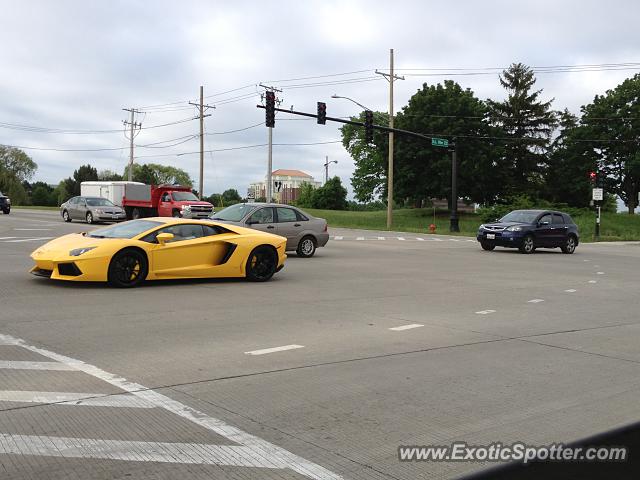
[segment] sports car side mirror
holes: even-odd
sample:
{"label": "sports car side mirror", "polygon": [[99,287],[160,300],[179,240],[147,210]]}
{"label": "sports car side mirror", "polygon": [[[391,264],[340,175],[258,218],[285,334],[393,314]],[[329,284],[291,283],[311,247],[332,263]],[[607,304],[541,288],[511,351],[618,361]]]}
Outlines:
{"label": "sports car side mirror", "polygon": [[174,238],[174,235],[170,233],[161,233],[156,236],[157,241],[160,245],[164,245],[167,241],[168,242]]}

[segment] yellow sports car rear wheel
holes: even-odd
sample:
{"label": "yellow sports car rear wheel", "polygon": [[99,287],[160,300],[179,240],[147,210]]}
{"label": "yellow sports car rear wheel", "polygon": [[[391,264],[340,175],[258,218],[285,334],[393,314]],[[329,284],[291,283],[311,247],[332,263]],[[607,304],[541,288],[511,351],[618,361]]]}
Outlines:
{"label": "yellow sports car rear wheel", "polygon": [[108,281],[113,286],[121,288],[127,288],[137,286],[146,278],[148,271],[148,264],[146,256],[137,249],[127,248],[115,254],[110,263],[108,273]]}
{"label": "yellow sports car rear wheel", "polygon": [[267,281],[273,276],[276,271],[278,262],[278,255],[276,251],[272,246],[267,245],[263,245],[254,249],[249,256],[246,267],[246,277],[249,281],[260,282]]}

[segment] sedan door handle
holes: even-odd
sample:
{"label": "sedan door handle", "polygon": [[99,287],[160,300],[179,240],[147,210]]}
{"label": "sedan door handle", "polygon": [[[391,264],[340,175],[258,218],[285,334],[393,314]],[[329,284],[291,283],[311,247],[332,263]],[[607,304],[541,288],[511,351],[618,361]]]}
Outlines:
{"label": "sedan door handle", "polygon": [[268,224],[267,229],[274,229],[275,227],[273,225],[269,225]]}
{"label": "sedan door handle", "polygon": [[298,223],[296,223],[295,225],[294,223],[294,227],[299,227],[302,225]]}

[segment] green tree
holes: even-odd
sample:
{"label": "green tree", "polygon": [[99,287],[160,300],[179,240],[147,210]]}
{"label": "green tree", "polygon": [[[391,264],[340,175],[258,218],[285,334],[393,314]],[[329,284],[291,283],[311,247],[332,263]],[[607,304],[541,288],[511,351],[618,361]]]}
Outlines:
{"label": "green tree", "polygon": [[81,191],[81,183],[87,181],[96,181],[99,179],[97,170],[89,164],[80,166],[77,170],[74,171],[73,176],[64,180],[66,191],[70,197],[80,195]]}
{"label": "green tree", "polygon": [[300,186],[298,197],[296,201],[296,205],[303,208],[313,208],[313,197],[316,190],[312,184],[308,182],[303,182]]}
{"label": "green tree", "polygon": [[236,189],[228,189],[223,192],[221,196],[225,206],[233,205],[233,204],[241,202],[243,198],[239,194]]}
{"label": "green tree", "polygon": [[53,188],[44,182],[37,181],[31,185],[31,204],[37,206],[54,206],[52,194],[54,190]]}
{"label": "green tree", "polygon": [[108,169],[104,169],[106,170],[101,170],[98,174],[98,179],[101,181],[122,181],[123,177],[117,173]]}
{"label": "green tree", "polygon": [[347,194],[347,190],[342,185],[339,177],[335,176],[327,181],[323,186],[315,190],[313,194],[313,203],[312,208],[338,210],[346,210],[347,206],[347,202],[346,198]]}
{"label": "green tree", "polygon": [[[486,104],[475,96],[471,89],[464,89],[454,81],[448,80],[444,84],[430,85],[424,84],[422,89],[415,93],[397,117],[396,124],[398,128],[422,134],[428,137],[445,137],[457,144],[458,175],[458,196],[483,204],[489,203],[503,194],[504,168],[501,162],[504,157],[502,148],[484,137],[500,136],[500,130],[489,125],[486,119],[488,112]],[[431,198],[451,198],[451,153],[448,148],[434,147],[429,140],[397,134],[395,144],[394,201],[401,202],[407,199],[413,204],[421,204],[423,200]]]}
{"label": "green tree", "polygon": [[223,199],[222,198],[221,194],[217,193],[215,193],[204,199],[204,200],[212,204],[214,207],[219,208],[225,206],[221,199]]}
{"label": "green tree", "polygon": [[552,100],[545,102],[540,100],[541,90],[533,90],[536,81],[533,71],[521,62],[510,66],[500,77],[500,83],[508,93],[507,99],[501,102],[488,100],[491,122],[502,130],[509,141],[505,142],[505,159],[508,176],[508,194],[518,194],[522,193],[537,196],[542,186],[544,166],[547,162],[547,152],[552,134],[557,124],[556,114],[551,108]]}
{"label": "green tree", "polygon": [[[343,145],[355,162],[355,170],[351,182],[356,199],[362,202],[369,202],[378,197],[386,194],[388,137],[386,133],[374,130],[372,143],[366,143],[364,128],[357,126],[346,124],[341,128]],[[388,114],[381,112],[373,112],[374,124],[383,125],[388,124]],[[361,112],[360,116],[350,119],[354,121],[364,122],[366,112]]]}
{"label": "green tree", "polygon": [[[193,183],[188,173],[185,171],[176,167],[162,165],[158,164],[151,163],[147,164],[134,164],[132,177],[133,181],[137,181],[149,184],[176,184],[191,187]],[[129,166],[124,169],[123,178],[128,178],[128,172]]]}
{"label": "green tree", "polygon": [[564,203],[572,207],[588,207],[591,199],[591,186],[588,174],[593,169],[597,159],[588,142],[583,141],[588,134],[586,130],[579,127],[578,118],[566,110],[559,114],[559,120],[560,130],[558,135],[551,145],[550,153],[548,157],[547,166],[544,173],[545,182],[544,197],[554,203]]}
{"label": "green tree", "polygon": [[640,190],[640,153],[637,148],[640,141],[640,74],[636,74],[634,77],[627,79],[614,89],[601,96],[596,95],[592,103],[582,107],[582,116],[579,128],[583,136],[588,138],[585,149],[593,160],[591,169],[595,168],[606,192],[617,194],[624,202],[630,214],[634,213],[638,203],[638,194]]}
{"label": "green tree", "polygon": [[28,195],[22,183],[31,179],[37,168],[37,165],[26,153],[19,149],[11,147],[0,146],[0,190],[11,198],[13,203],[17,205],[28,203]]}
{"label": "green tree", "polygon": [[67,184],[65,180],[62,180],[58,185],[53,191],[51,195],[52,199],[54,205],[59,206],[71,197],[67,190]]}

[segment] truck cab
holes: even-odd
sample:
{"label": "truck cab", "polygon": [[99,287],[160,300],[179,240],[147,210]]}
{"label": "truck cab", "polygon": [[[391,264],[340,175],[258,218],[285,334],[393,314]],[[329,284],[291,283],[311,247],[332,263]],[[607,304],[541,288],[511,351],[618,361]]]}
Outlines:
{"label": "truck cab", "polygon": [[158,199],[157,208],[159,216],[166,216],[190,218],[199,218],[206,219],[213,213],[213,207],[209,202],[201,201],[189,190],[182,189],[178,190],[170,189],[176,187],[170,186],[166,189],[163,187],[157,187],[158,193]]}

